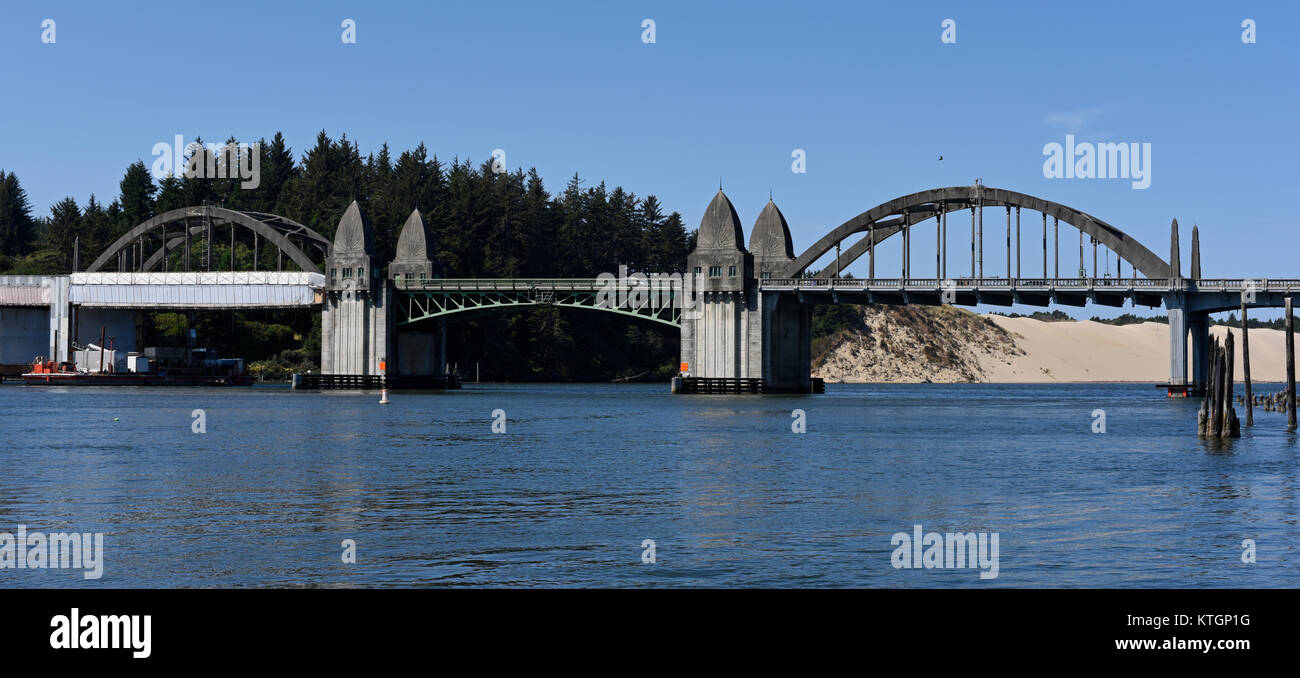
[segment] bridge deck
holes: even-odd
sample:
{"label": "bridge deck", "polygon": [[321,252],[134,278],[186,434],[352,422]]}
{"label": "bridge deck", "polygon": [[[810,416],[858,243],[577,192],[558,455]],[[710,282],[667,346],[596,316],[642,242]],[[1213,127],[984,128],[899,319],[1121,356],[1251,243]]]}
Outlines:
{"label": "bridge deck", "polygon": [[1091,303],[1120,308],[1127,302],[1150,307],[1163,306],[1167,294],[1178,292],[1188,296],[1188,309],[1212,312],[1236,308],[1244,293],[1250,296],[1249,306],[1278,306],[1284,296],[1300,293],[1300,279],[1186,279],[1174,280],[1158,278],[959,278],[952,279],[920,278],[836,279],[831,278],[760,279],[760,291],[767,293],[796,293],[806,301],[826,301],[834,303],[948,304],[966,306],[985,304],[1008,306],[1016,304],[1039,306],[1063,305],[1081,307]]}
{"label": "bridge deck", "polygon": [[[760,279],[759,289],[771,291],[817,291],[821,290],[940,291],[951,288],[960,291],[1013,290],[1048,292],[1057,290],[1076,291],[1131,291],[1163,294],[1174,290],[1169,279],[1157,278],[980,278],[959,277],[955,278],[818,278]],[[586,278],[526,279],[455,279],[396,280],[397,288],[403,290],[486,292],[493,291],[561,290],[566,291],[600,291],[614,285],[619,288],[681,289],[683,279],[674,276],[647,277],[637,284],[627,278],[613,279]],[[1178,288],[1193,292],[1238,293],[1245,291],[1280,293],[1300,292],[1300,279],[1233,278],[1235,279],[1183,279],[1187,286]]]}
{"label": "bridge deck", "polygon": [[[760,279],[757,284],[762,292],[846,295],[852,300],[912,303],[1006,303],[1082,305],[1084,299],[1115,306],[1127,298],[1146,305],[1159,305],[1161,296],[1180,290],[1193,295],[1238,295],[1246,291],[1275,296],[1300,294],[1300,279],[1233,278],[1182,280],[1179,286],[1165,278],[960,278],[808,278]],[[79,273],[59,278],[70,278],[68,301],[79,306],[112,308],[254,308],[303,307],[319,304],[326,278],[315,272],[256,272],[114,273]],[[603,292],[618,292],[621,307],[623,295],[633,295],[632,306],[680,306],[685,300],[682,277],[671,275],[637,278],[397,279],[394,286],[404,293],[521,295],[511,303],[553,303],[553,293],[570,293],[574,304],[592,306],[591,296]],[[0,306],[47,306],[50,302],[52,276],[0,276]],[[644,301],[635,296],[649,292]]]}
{"label": "bridge deck", "polygon": [[171,308],[287,308],[312,306],[319,303],[319,291],[326,281],[322,274],[305,272],[264,272],[111,273],[72,273],[68,300],[73,304],[88,307],[156,309]]}
{"label": "bridge deck", "polygon": [[594,292],[615,288],[632,289],[638,288],[653,289],[680,289],[682,285],[681,276],[660,276],[641,279],[637,283],[630,278],[555,278],[475,279],[438,278],[426,279],[405,279],[399,278],[394,281],[397,289],[413,291],[516,292],[540,290]]}
{"label": "bridge deck", "polygon": [[[946,290],[969,291],[997,291],[1014,290],[1035,292],[1068,291],[1125,291],[1155,293],[1167,293],[1174,289],[1169,279],[1151,278],[1024,278],[985,278],[877,278],[873,279],[827,278],[765,279],[759,281],[760,289],[778,291],[859,290],[936,292]],[[1248,291],[1272,293],[1287,293],[1300,291],[1300,279],[1185,279],[1187,286],[1178,288],[1193,292],[1237,293]]]}

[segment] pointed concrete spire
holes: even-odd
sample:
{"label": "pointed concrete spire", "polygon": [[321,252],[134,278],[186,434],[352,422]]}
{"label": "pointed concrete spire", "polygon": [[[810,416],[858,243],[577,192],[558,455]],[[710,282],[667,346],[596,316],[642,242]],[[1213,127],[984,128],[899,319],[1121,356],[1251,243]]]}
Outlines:
{"label": "pointed concrete spire", "polygon": [[411,212],[401,230],[396,248],[396,259],[417,261],[433,259],[433,254],[430,240],[426,225],[418,209]]}
{"label": "pointed concrete spire", "polygon": [[1192,232],[1191,260],[1190,264],[1191,268],[1190,273],[1190,277],[1194,279],[1199,279],[1201,275],[1200,246],[1199,241],[1199,231],[1198,226],[1194,224]]}
{"label": "pointed concrete spire", "polygon": [[1176,218],[1172,220],[1171,229],[1170,273],[1171,278],[1181,278],[1180,251],[1178,223]]}
{"label": "pointed concrete spire", "polygon": [[354,200],[349,206],[340,220],[336,231],[333,254],[337,255],[346,254],[373,254],[375,250],[373,232],[368,221],[362,213],[358,203]]}
{"label": "pointed concrete spire", "polygon": [[752,232],[750,242],[750,251],[757,257],[781,257],[787,259],[794,259],[792,240],[786,219],[773,201],[769,200],[757,219]]}
{"label": "pointed concrete spire", "polygon": [[389,264],[389,277],[396,279],[434,278],[439,271],[436,264],[433,239],[418,209],[411,212],[401,230],[396,247],[394,260]]}
{"label": "pointed concrete spire", "polygon": [[744,251],[744,236],[738,215],[731,202],[720,189],[707,208],[698,231],[697,249],[719,250],[719,249]]}

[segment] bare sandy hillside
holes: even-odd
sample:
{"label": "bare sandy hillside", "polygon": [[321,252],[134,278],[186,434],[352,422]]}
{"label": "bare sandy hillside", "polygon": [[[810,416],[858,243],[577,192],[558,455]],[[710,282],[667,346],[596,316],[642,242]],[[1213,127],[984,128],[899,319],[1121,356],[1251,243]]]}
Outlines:
{"label": "bare sandy hillside", "polygon": [[[1030,318],[1010,318],[998,315],[979,315],[953,307],[879,307],[865,307],[860,327],[820,339],[814,346],[813,374],[831,382],[989,382],[993,383],[1108,382],[1165,382],[1169,377],[1169,348],[1168,325],[1157,323],[1118,326],[1088,321],[1047,322]],[[1250,331],[1252,378],[1263,383],[1284,380],[1283,331],[1258,329]],[[1236,374],[1243,380],[1240,331],[1234,330],[1237,340]],[[1213,327],[1211,333],[1222,340],[1228,328]]]}
{"label": "bare sandy hillside", "polygon": [[832,382],[933,382],[938,383],[991,381],[986,365],[1003,364],[1021,355],[1012,335],[992,321],[964,310],[951,307],[896,306],[866,307],[857,326],[818,340],[813,347],[813,374]]}

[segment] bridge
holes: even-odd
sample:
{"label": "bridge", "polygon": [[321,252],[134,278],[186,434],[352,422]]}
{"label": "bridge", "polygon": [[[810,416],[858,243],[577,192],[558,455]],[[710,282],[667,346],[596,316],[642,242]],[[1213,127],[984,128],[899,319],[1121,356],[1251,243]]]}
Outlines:
{"label": "bridge", "polygon": [[[0,365],[40,353],[64,360],[80,325],[113,326],[120,336],[131,336],[138,312],[148,310],[285,308],[318,309],[322,315],[322,374],[374,376],[385,358],[391,373],[434,376],[446,370],[445,325],[504,310],[543,305],[617,313],[626,317],[680,328],[682,362],[690,378],[757,380],[769,391],[807,392],[811,387],[811,304],[1099,305],[1166,307],[1170,322],[1170,393],[1193,391],[1204,384],[1208,373],[1208,314],[1241,307],[1277,307],[1300,290],[1300,279],[1213,279],[1201,277],[1199,230],[1193,227],[1189,276],[1182,274],[1177,220],[1172,223],[1168,262],[1118,228],[1085,212],[1024,193],[976,185],[933,189],[883,202],[845,221],[796,257],[787,222],[772,200],[760,211],[747,245],[737,211],[720,189],[706,210],[684,274],[650,275],[623,270],[587,279],[450,279],[441,277],[431,234],[416,209],[402,226],[393,262],[378,261],[371,226],[355,201],[342,216],[332,241],[302,224],[275,215],[204,206],[169,211],[134,227],[109,246],[84,272],[63,276],[0,276]],[[933,278],[913,275],[912,237],[922,229],[934,228]],[[949,220],[969,212],[969,268],[950,260]],[[897,278],[875,277],[879,246],[892,241],[901,254]],[[1061,275],[1061,223],[1078,232],[1078,265]],[[985,210],[1006,214],[998,251],[986,262]],[[234,271],[237,240],[253,251],[253,271]],[[213,259],[214,243],[229,231],[229,272]],[[276,271],[257,271],[264,247],[276,248]],[[843,278],[845,268],[866,256],[867,278]],[[1099,250],[1115,254],[1114,272],[1099,269]],[[992,272],[993,258],[1005,251],[1000,276]],[[832,261],[814,275],[809,268],[829,255]],[[965,264],[967,249],[964,233],[957,248]],[[1027,256],[1026,241],[1042,250]],[[1089,273],[1085,245],[1093,248]],[[1024,238],[1040,222],[1042,231]]]}
{"label": "bridge", "polygon": [[[787,222],[772,200],[762,209],[753,227],[747,248],[738,213],[721,190],[715,195],[700,224],[697,249],[687,258],[692,280],[699,280],[701,311],[683,316],[681,358],[693,377],[761,380],[768,390],[807,392],[810,387],[810,303],[1086,305],[1092,303],[1121,307],[1124,303],[1166,307],[1170,325],[1170,394],[1184,395],[1205,385],[1208,374],[1209,314],[1240,307],[1279,307],[1300,288],[1300,280],[1202,279],[1198,228],[1192,230],[1190,276],[1182,275],[1178,222],[1172,221],[1168,262],[1124,231],[1086,212],[1027,194],[975,184],[920,191],[881,203],[847,220],[796,257]],[[1005,256],[1001,277],[986,269],[985,211],[1006,219],[995,241]],[[912,241],[921,228],[934,232],[933,278],[914,275]],[[1078,265],[1074,275],[1061,275],[1061,223],[1078,232]],[[876,278],[877,248],[892,238],[900,255],[898,278]],[[951,254],[969,258],[969,267],[958,274],[956,258],[950,258],[950,217],[969,212],[969,250],[963,233]],[[845,279],[840,274],[863,255],[868,259],[867,279]],[[1115,274],[1099,269],[1099,250],[1115,254]],[[830,264],[812,276],[808,268],[834,251]],[[1027,255],[1025,232],[1040,224],[1041,231],[1028,236],[1035,252]],[[1042,265],[1036,273],[1026,269],[1027,256],[1038,262]],[[1087,272],[1086,242],[1092,247],[1092,271]],[[1190,353],[1192,380],[1187,379]]]}

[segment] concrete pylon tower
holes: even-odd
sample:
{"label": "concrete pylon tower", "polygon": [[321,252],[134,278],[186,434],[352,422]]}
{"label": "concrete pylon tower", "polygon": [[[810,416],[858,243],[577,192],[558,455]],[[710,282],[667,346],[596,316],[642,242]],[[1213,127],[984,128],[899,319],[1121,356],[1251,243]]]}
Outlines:
{"label": "concrete pylon tower", "polygon": [[754,226],[750,240],[750,251],[753,257],[756,276],[760,278],[780,277],[787,266],[795,258],[791,235],[785,217],[770,199],[761,212]]}
{"label": "concrete pylon tower", "polygon": [[1170,291],[1165,298],[1170,336],[1170,385],[1187,385],[1187,374],[1188,336],[1189,331],[1186,298],[1183,287],[1185,282],[1182,276],[1180,258],[1179,228],[1177,220],[1173,219],[1171,223],[1170,278]]}
{"label": "concrete pylon tower", "polygon": [[379,360],[392,354],[393,318],[388,303],[391,295],[388,282],[380,273],[373,232],[355,200],[346,210],[338,225],[334,242],[326,262],[327,284],[322,309],[322,374],[371,375],[379,373]]}
{"label": "concrete pylon tower", "polygon": [[412,211],[401,229],[396,247],[395,258],[389,265],[389,277],[393,279],[428,279],[440,277],[441,272],[436,262],[432,237],[418,209]]}
{"label": "concrete pylon tower", "polygon": [[791,295],[773,294],[764,295],[759,293],[757,282],[766,278],[781,277],[795,258],[791,236],[786,219],[770,199],[756,220],[750,239],[750,246],[755,274],[758,279],[747,292],[746,317],[747,335],[751,344],[747,347],[747,377],[762,378],[768,390],[807,392],[810,388],[811,338],[811,308]]}
{"label": "concrete pylon tower", "polygon": [[753,266],[751,255],[744,249],[744,237],[739,218],[730,200],[720,189],[707,208],[698,231],[696,249],[688,256],[686,273],[691,279],[692,291],[691,306],[683,311],[681,334],[681,361],[686,364],[690,377],[735,378],[748,376],[748,342],[744,315],[752,288]]}
{"label": "concrete pylon tower", "polygon": [[1170,264],[1170,277],[1174,279],[1178,279],[1182,277],[1180,257],[1179,229],[1177,220],[1173,219],[1171,223],[1171,237]]}
{"label": "concrete pylon tower", "polygon": [[[432,325],[423,323],[415,328],[404,328],[394,332],[396,352],[395,359],[390,356],[390,373],[406,375],[434,375],[444,373],[446,362],[446,331],[442,321]],[[396,246],[395,258],[389,265],[389,276],[396,285],[420,284],[417,281],[441,277],[441,271],[435,257],[433,238],[418,210],[413,210],[402,227]]]}
{"label": "concrete pylon tower", "polygon": [[1197,280],[1201,278],[1201,270],[1199,232],[1198,226],[1194,224],[1192,231],[1191,258],[1189,275],[1192,279]]}

